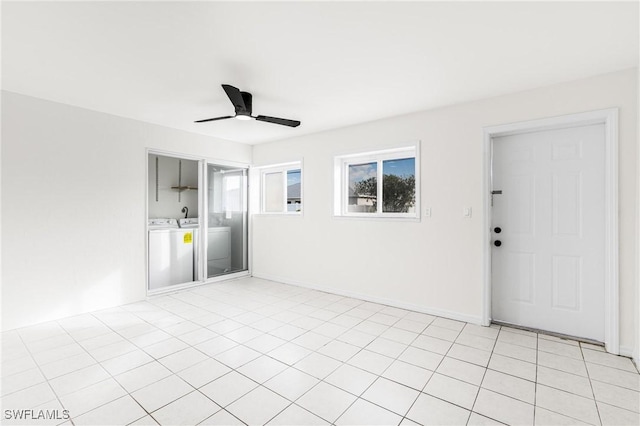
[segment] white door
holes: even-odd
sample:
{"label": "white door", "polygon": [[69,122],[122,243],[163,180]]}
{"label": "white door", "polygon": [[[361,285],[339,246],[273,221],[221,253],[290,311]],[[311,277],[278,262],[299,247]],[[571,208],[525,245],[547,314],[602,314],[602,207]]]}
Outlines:
{"label": "white door", "polygon": [[604,123],[556,130],[541,131],[493,138],[492,186],[493,193],[492,224],[492,320],[601,341],[604,341],[605,311],[605,132]]}

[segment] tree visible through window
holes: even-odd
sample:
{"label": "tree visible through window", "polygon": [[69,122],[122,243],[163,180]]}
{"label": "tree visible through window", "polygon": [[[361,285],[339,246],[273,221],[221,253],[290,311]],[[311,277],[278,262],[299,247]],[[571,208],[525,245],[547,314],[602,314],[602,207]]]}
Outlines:
{"label": "tree visible through window", "polygon": [[349,183],[349,189],[348,212],[377,212],[377,163],[373,163],[348,165]]}
{"label": "tree visible through window", "polygon": [[340,166],[343,171],[343,195],[341,201],[344,209],[335,210],[341,214],[350,214],[366,216],[372,215],[389,216],[400,216],[417,217],[416,148],[406,148],[390,151],[364,154],[360,156],[336,157],[336,167]]}
{"label": "tree visible through window", "polygon": [[[415,158],[410,158],[403,159],[382,161],[383,166],[382,187],[382,212],[405,213],[412,212],[415,205]],[[359,165],[349,165],[349,212],[377,212],[378,196],[377,162]]]}
{"label": "tree visible through window", "polygon": [[383,161],[383,186],[382,190],[383,208],[383,212],[409,213],[415,206],[415,158],[404,158],[406,159],[390,160]]}

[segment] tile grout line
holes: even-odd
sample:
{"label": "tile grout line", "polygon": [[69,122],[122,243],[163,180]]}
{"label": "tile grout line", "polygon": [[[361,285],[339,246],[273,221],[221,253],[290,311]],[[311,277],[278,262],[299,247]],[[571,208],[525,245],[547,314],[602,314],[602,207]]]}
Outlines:
{"label": "tile grout line", "polygon": [[[210,359],[212,359],[220,363],[231,370],[221,376],[206,383],[196,388],[192,385],[180,377],[178,373],[200,363],[197,363],[191,366],[178,371],[174,371],[164,366],[160,360],[161,359],[174,354],[180,352],[181,350],[176,351],[163,357],[157,358],[153,357],[155,361],[159,363],[169,370],[172,374],[169,376],[160,379],[145,386],[140,389],[143,389],[169,377],[174,376],[183,381],[194,390],[188,393],[177,398],[154,410],[153,413],[154,413],[163,408],[177,401],[185,396],[195,392],[193,391],[197,392],[217,405],[220,409],[213,413],[209,416],[204,419],[198,423],[202,423],[211,417],[214,416],[221,411],[224,411],[229,414],[235,418],[238,418],[226,409],[226,408],[249,393],[258,388],[261,384],[257,382],[251,378],[246,376],[239,372],[236,368],[232,368],[232,367],[219,361],[213,356],[211,356],[203,352],[193,345],[180,339],[176,336],[172,336],[188,345],[188,348],[191,348],[205,355]],[[227,404],[223,406],[218,403],[205,394],[200,390],[202,387],[206,386],[211,383],[231,373],[235,372],[242,375],[248,379],[259,385],[244,393],[237,398]],[[232,349],[236,348],[240,346],[246,347],[241,343],[228,339],[238,344],[233,347],[219,353],[218,355]],[[159,424],[161,423],[154,417],[152,413],[150,413],[145,409],[149,416],[150,416]],[[176,315],[184,319],[185,321],[192,322],[192,320],[181,316],[177,314],[171,314]],[[213,340],[218,337],[226,337],[222,335],[217,333],[215,333],[219,335],[205,341]],[[198,325],[202,328],[208,329],[207,327],[196,323]],[[195,305],[191,305],[196,308],[203,309],[203,308]],[[168,312],[172,312],[164,308],[160,308]],[[225,321],[229,317],[225,317],[226,318],[218,322]],[[244,313],[235,315],[243,315]],[[245,327],[249,325],[243,324]],[[238,367],[238,368],[246,364],[246,363]],[[136,399],[132,396],[131,396],[134,400]],[[206,362],[206,360],[200,362]],[[135,367],[132,369],[139,368]],[[187,301],[183,303],[188,303]],[[210,313],[215,313],[214,311]],[[140,349],[144,351],[141,347]],[[244,424],[239,418],[239,420]],[[186,348],[182,350],[188,349]],[[248,363],[252,361],[248,361]],[[249,312],[251,311],[246,311]],[[162,342],[157,342],[160,343]],[[200,342],[203,343],[205,342]],[[252,348],[247,348],[250,349]],[[147,364],[142,364],[145,365]],[[132,370],[127,370],[130,371]]]}
{"label": "tile grout line", "polygon": [[[299,327],[297,327],[305,330],[305,332],[291,339],[279,346],[270,350],[269,352],[265,353],[261,353],[261,356],[265,356],[278,362],[280,362],[287,366],[287,368],[293,368],[296,370],[308,375],[309,374],[295,367],[295,363],[296,364],[315,353],[317,353],[324,356],[327,356],[320,353],[315,350],[311,350],[310,349],[303,346],[301,346],[295,343],[293,343],[293,339],[294,340],[305,335],[309,333],[313,330],[331,321],[329,320],[324,320],[321,324],[316,327],[312,328],[314,329],[308,329]],[[280,347],[285,345],[286,343],[290,343],[300,347],[306,350],[310,350],[310,352],[310,353],[306,355],[302,358],[296,361],[292,364],[290,365],[268,355],[270,352]],[[273,420],[276,417],[293,405],[294,405],[307,411],[311,412],[305,408],[295,403],[295,401],[299,400],[301,398],[306,394],[319,385],[319,383],[323,382],[324,380],[319,378],[318,383],[317,383],[302,394],[300,395],[294,400],[293,401],[288,398],[269,388],[260,383],[258,385],[263,387],[290,402],[289,403],[284,409],[283,409],[274,415],[269,421]],[[349,311],[362,304],[361,302],[360,304],[352,307],[348,310],[342,313],[338,313],[336,316],[332,317],[332,319],[343,314],[345,314]],[[362,319],[358,323],[350,328],[349,328],[343,333],[341,335],[352,329],[359,324],[365,321],[367,319]],[[319,348],[319,349],[325,346],[332,341],[337,340],[337,336]],[[266,380],[265,383],[273,378],[287,370],[285,368],[285,370]],[[306,315],[309,316],[310,313],[315,312],[323,308],[318,308],[315,310]],[[336,369],[332,370],[332,372],[327,375],[327,377],[334,371],[340,367],[336,367]],[[251,362],[252,361],[250,361],[237,368],[239,368]],[[238,371],[237,372],[238,374],[242,374],[243,376],[248,377],[247,376]],[[270,336],[269,332],[263,332],[263,334],[269,334]],[[313,379],[318,379],[318,378],[310,375],[309,376],[315,378]],[[281,327],[287,326],[285,325],[290,325],[290,323],[289,324],[285,324]],[[320,418],[317,414],[312,413],[312,414],[317,416]],[[285,309],[286,311],[290,311],[290,307],[289,309]],[[346,361],[342,363],[345,365]],[[304,301],[303,303],[299,303],[301,304],[305,304]],[[277,313],[273,315],[278,315],[278,313]],[[239,397],[236,401],[240,399]],[[308,305],[306,306],[310,306],[312,305]],[[279,336],[275,336],[273,337],[277,337]],[[359,353],[358,351],[356,354]],[[252,378],[247,377],[250,379]],[[245,395],[242,396],[246,396],[246,393]],[[294,305],[297,306],[299,305]],[[370,315],[371,316],[374,314]],[[293,326],[296,327],[298,326]],[[315,333],[318,334],[320,333]],[[329,336],[324,336],[327,337]],[[333,359],[335,358],[330,358]],[[328,422],[331,423],[333,422]]]}
{"label": "tile grout line", "polygon": [[[94,318],[103,324],[109,329],[113,332],[117,334],[121,337],[126,341],[132,344],[138,348],[138,350],[141,350],[153,358],[153,360],[130,369],[122,372],[121,374],[152,363],[153,361],[158,362],[163,365],[159,360],[165,357],[156,358],[134,343],[129,340],[130,338],[124,336],[116,330],[109,324],[105,323],[102,319],[90,313]],[[109,375],[126,393],[129,396],[139,405],[146,414],[156,420],[150,412],[138,402],[138,400],[126,389],[120,384],[114,375],[102,366],[102,361],[99,361],[90,353],[74,338],[71,335],[70,337],[86,351],[88,355],[92,357],[100,367],[104,369]],[[197,391],[202,394],[199,390],[199,388],[194,388],[191,384],[187,383],[193,390],[190,392],[175,399],[160,407],[152,412],[155,412],[168,405],[193,392],[193,391]],[[185,381],[178,376],[177,372],[168,369],[172,374],[168,376],[155,381],[155,382],[150,383],[142,388],[140,389],[150,386],[172,376],[177,376],[181,380]],[[128,314],[134,315],[135,317],[157,329],[157,327],[150,323],[145,319],[140,317],[134,313],[126,310],[123,310]],[[82,415],[86,414],[92,411],[119,399],[123,397],[120,397],[115,399],[104,404],[102,404],[86,412],[81,414]],[[116,358],[123,355],[133,352],[134,351],[132,351],[113,357],[106,360],[105,361]],[[211,400],[208,396],[203,394],[207,398],[218,405],[215,401]],[[67,334],[68,334],[67,330],[59,324],[58,325],[64,329]],[[160,307],[163,311],[170,312],[164,308]],[[134,422],[141,419],[146,416],[144,416],[139,419],[134,420]],[[185,321],[191,321],[183,317],[180,317],[185,319]],[[97,383],[100,383],[109,379],[104,380]],[[173,355],[172,353],[165,356]],[[188,345],[192,348],[194,346]],[[128,326],[124,329],[129,328]],[[136,335],[132,337],[137,337]],[[219,407],[222,409],[224,407]],[[173,353],[179,352],[177,351]],[[94,386],[93,385],[88,386]],[[136,390],[137,391],[141,389]]]}
{"label": "tile grout line", "polygon": [[585,368],[591,391],[593,397],[593,401],[596,409],[596,413],[598,414],[598,419],[601,425],[603,424],[599,406],[598,406],[593,385],[587,365],[586,360],[584,357],[584,352],[581,344],[579,344],[580,351],[583,358],[583,362],[585,366]]}
{"label": "tile grout line", "polygon": [[[95,361],[95,364],[77,369],[63,374],[55,377],[51,379],[45,378],[47,382],[58,399],[62,407],[66,408],[64,404],[62,403],[61,398],[67,395],[59,395],[51,385],[49,380],[54,380],[79,371],[85,368],[90,367],[94,365],[98,365],[108,374],[110,378],[115,380],[111,373],[102,366],[102,362],[99,361],[71,335],[65,327],[60,324],[58,320],[54,320],[53,322],[64,330],[65,334],[69,336],[70,339],[82,349],[85,354]],[[84,387],[79,390],[85,389],[89,387],[103,382],[109,380],[109,378],[106,378],[90,385]],[[113,401],[110,401],[106,403],[93,408],[85,413],[81,413],[80,416],[85,414],[106,404]],[[75,424],[74,421],[75,417],[80,417],[78,416],[73,416],[70,412],[70,421]],[[47,365],[56,362],[61,361],[67,358],[63,358],[63,359],[49,363],[44,364],[42,365]],[[106,327],[113,331],[110,327],[103,323]],[[67,396],[78,391],[70,392]],[[40,365],[36,360],[36,364],[40,367]],[[94,317],[98,321],[103,322],[98,319]],[[92,313],[88,314],[93,317]],[[76,355],[72,355],[72,357]]]}
{"label": "tile grout line", "polygon": [[[336,421],[352,406],[359,400],[357,399],[362,399],[368,402],[386,410],[392,413],[397,414],[401,417],[400,424],[405,419],[405,415],[400,415],[385,407],[382,407],[374,402],[365,399],[360,397],[378,381],[378,379],[382,378],[386,379],[386,378],[382,376],[394,362],[399,360],[399,357],[411,346],[410,342],[405,349],[396,356],[393,360],[380,374],[376,374],[377,378],[358,395],[356,395],[356,400],[351,403],[338,417]],[[364,350],[374,341],[378,338],[381,338],[382,333],[377,337],[355,354],[346,361],[344,363],[346,364],[349,359],[351,359]],[[428,323],[423,329],[421,333],[416,333],[416,335],[412,341],[412,343],[421,335],[423,331],[427,329],[435,320],[435,318]],[[416,400],[408,407],[407,414],[419,396],[421,391],[418,391],[418,395],[416,396]],[[407,387],[410,389],[415,390],[415,389],[400,383],[397,384]],[[375,353],[379,355],[385,356],[387,355],[381,354],[373,351],[369,351]],[[394,324],[405,318],[405,317],[398,319]],[[390,325],[385,332],[393,326],[394,325]],[[360,367],[352,366],[355,368],[359,368]],[[367,370],[362,369],[363,371],[367,371]],[[367,372],[375,374],[369,371]],[[387,379],[388,380],[392,381],[391,379]],[[398,382],[393,381],[394,383]],[[395,342],[398,343],[400,342]]]}
{"label": "tile grout line", "polygon": [[[413,421],[412,419],[405,417],[411,410],[419,398],[420,394],[424,393],[430,396],[442,400],[442,399],[432,395],[427,394],[424,391],[435,374],[445,358],[450,351],[454,344],[461,334],[467,323],[462,323],[464,324],[457,334],[455,339],[451,343],[450,347],[442,357],[435,369],[434,368],[433,373],[429,378],[416,398],[407,411],[403,417],[402,422],[406,419]],[[432,325],[435,320],[435,318],[425,329]],[[450,401],[444,401],[457,406],[459,406]],[[470,411],[469,418],[471,413],[471,409]],[[468,417],[467,420],[468,423]]]}
{"label": "tile grout line", "polygon": [[[377,377],[372,384],[367,387],[364,391],[362,391],[360,395],[356,395],[344,389],[338,387],[330,383],[325,381],[325,379],[335,372],[335,371],[343,365],[347,364],[352,366],[352,367],[360,369],[359,367],[353,366],[347,363],[349,362],[348,361],[360,353],[370,344],[378,338],[386,331],[391,328],[391,326],[387,326],[387,328],[381,333],[373,339],[373,340],[363,347],[360,347],[358,351],[344,361],[338,360],[337,361],[342,363],[343,364],[339,366],[334,369],[322,379],[318,379],[317,377],[311,376],[319,380],[318,383],[317,383],[304,393],[297,398],[296,399],[292,404],[293,404],[298,400],[308,393],[313,389],[318,386],[321,382],[327,384],[327,385],[335,387],[343,391],[355,396],[357,398],[353,402],[346,407],[344,411],[339,414],[335,421],[336,421],[354,404],[355,404],[360,397],[371,385],[377,381]],[[300,360],[296,362],[296,364],[309,356],[314,353],[318,353],[319,355],[328,356],[318,352],[318,350],[335,340],[342,335],[353,329],[358,325],[366,321],[372,316],[381,311],[382,309],[365,318],[362,318],[361,321],[356,324],[341,334],[337,336],[322,346],[317,350],[313,351],[309,354]],[[295,364],[290,366],[293,368],[305,374],[309,374],[305,372],[296,368]],[[360,305],[357,305],[342,314],[349,315],[346,313]],[[394,323],[397,323],[402,318],[398,318],[398,320]],[[336,422],[333,422],[329,421],[330,425]],[[330,358],[335,360],[335,358],[329,356]],[[367,372],[370,373],[369,371],[361,369],[362,370]],[[378,376],[378,378],[383,376],[380,375],[376,375]],[[325,321],[329,323],[330,320]],[[391,411],[387,409],[387,411],[393,412]],[[364,332],[363,332],[365,334],[369,334]],[[380,325],[384,325],[386,324],[382,324]],[[310,332],[311,330],[307,331]],[[295,405],[299,406],[298,404]],[[304,407],[300,407],[303,408],[304,410]],[[426,325],[425,328],[427,327]],[[347,342],[342,342],[345,343]],[[307,349],[309,348],[304,348]],[[383,354],[378,354],[381,355]]]}
{"label": "tile grout line", "polygon": [[[183,397],[190,394],[194,392],[198,392],[221,408],[210,416],[204,419],[200,423],[205,421],[209,418],[217,414],[218,412],[223,411],[227,412],[235,418],[236,417],[225,408],[245,396],[249,393],[258,387],[254,388],[238,397],[238,398],[230,402],[223,407],[215,401],[214,401],[207,395],[200,391],[200,389],[210,383],[211,383],[219,378],[224,376],[232,372],[236,372],[239,374],[243,374],[235,370],[237,369],[232,368],[226,364],[222,363],[224,365],[228,368],[230,368],[230,371],[224,374],[224,375],[212,380],[211,382],[208,382],[197,388],[196,388],[188,382],[184,382],[194,390],[173,400],[158,408],[153,411],[154,413],[172,403],[177,401]],[[176,376],[179,380],[185,381],[178,375],[179,371],[174,372],[174,371],[169,369],[165,366],[172,374],[168,376],[155,381],[135,391],[140,390],[157,383],[167,378],[167,377]],[[129,392],[125,389],[128,395],[139,405],[140,405],[143,410],[158,423],[160,424],[154,416],[153,418],[153,414],[149,412],[143,407],[140,404]],[[158,307],[158,308],[184,319],[185,322],[192,322],[191,319],[186,318],[176,314],[170,311],[163,307]],[[209,359],[215,359],[215,358],[206,354],[198,349],[189,343],[182,341],[186,344],[190,346],[189,347],[194,349],[200,352],[209,357]],[[143,364],[138,366],[126,371],[130,371],[143,366],[149,364],[154,361]],[[160,364],[164,366],[159,360],[165,357],[156,358],[149,354],[153,358],[155,362],[159,362]],[[235,341],[233,342],[239,344],[226,350],[230,350],[236,347],[241,346],[245,346]],[[140,317],[134,313],[127,311],[135,316],[148,323],[148,321]],[[115,332],[126,340],[130,342],[130,340],[119,333],[117,331],[113,330]],[[260,383],[256,382],[252,379],[244,375],[243,376],[252,381],[260,386]],[[134,344],[137,347],[144,352],[148,354],[144,349]],[[165,355],[168,356],[173,355],[181,350]],[[196,308],[201,309],[203,308],[192,304]],[[197,324],[202,328],[208,328],[199,324]],[[104,323],[100,318],[96,318],[100,321]],[[172,297],[172,295],[165,295],[168,297]],[[154,325],[149,323],[151,326],[155,327]],[[117,378],[113,377],[116,381],[117,383]],[[188,367],[180,371],[186,370]],[[242,315],[243,314],[239,314],[235,316]],[[227,352],[226,351],[220,352],[222,353]],[[111,328],[108,324],[107,327]],[[222,336],[221,334],[216,337]],[[181,301],[178,298],[177,300]],[[220,322],[225,320],[221,320]],[[176,338],[178,337],[172,336]],[[134,422],[136,421],[138,420],[134,420]],[[188,302],[183,302],[186,303]],[[246,311],[249,312],[251,311]],[[138,336],[133,336],[136,337]],[[164,339],[167,340],[169,339]],[[160,343],[162,342],[157,342]]]}
{"label": "tile grout line", "polygon": [[[22,336],[18,332],[18,336],[21,342],[29,354],[31,358],[36,365],[40,373],[45,380],[49,389],[50,389],[52,393],[55,397],[55,399],[58,403],[64,410],[65,408],[60,398],[51,385],[47,377],[42,369],[40,365],[36,360],[31,350],[24,340]],[[71,421],[73,425],[74,424],[71,417],[71,415],[69,412],[69,418],[64,421]],[[29,389],[40,384],[40,383],[29,387],[24,390]],[[64,423],[65,422],[57,423],[55,425],[60,425]],[[48,401],[44,403],[47,404],[52,401]]]}
{"label": "tile grout line", "polygon": [[476,412],[474,411],[480,391],[483,389],[482,385],[486,376],[488,370],[490,369],[489,366],[491,359],[494,353],[495,347],[497,344],[501,332],[503,327],[500,324],[494,343],[490,352],[489,359],[488,359],[486,368],[484,370],[483,376],[478,387],[478,391],[475,398],[470,411],[469,419],[467,420],[467,424],[470,422],[471,414],[475,413],[499,422],[503,423],[498,420]]}
{"label": "tile grout line", "polygon": [[[436,372],[437,369],[447,356],[454,344],[456,344],[456,340],[461,334],[463,330],[467,323],[464,323],[465,325],[458,333],[453,341],[450,341],[427,335],[423,334],[425,330],[432,326],[439,327],[433,324],[436,319],[442,317],[434,317],[434,319],[423,329],[421,333],[417,333],[418,335],[413,339],[412,343],[421,335],[444,341],[450,343],[449,349],[443,354],[418,347],[414,346],[410,343],[411,344],[405,344],[407,347],[393,360],[396,361],[405,362],[413,366],[424,369],[430,371],[432,371],[425,368],[399,359],[406,350],[411,346],[416,349],[421,350],[441,356],[443,357],[438,364],[430,377],[420,391],[407,385],[387,378],[381,375],[378,375],[378,378],[382,378],[393,382],[410,389],[416,390],[419,392],[418,397],[420,396],[420,393],[424,393],[424,390],[428,384],[432,377]],[[432,397],[456,406],[468,411],[472,411],[468,409],[452,402],[443,399],[432,395],[426,394]],[[439,374],[464,383],[469,383],[465,381],[439,372]],[[450,358],[461,362],[468,363],[475,366],[479,365],[466,361],[456,359],[458,358]],[[384,409],[393,412],[387,408],[368,400],[365,400]],[[417,398],[407,411],[407,414],[413,406],[417,400]],[[476,348],[467,346],[460,343],[460,345],[474,349],[478,349]],[[409,419],[404,415],[403,419],[413,420]],[[393,363],[382,372],[387,370]],[[483,337],[483,336],[474,335],[474,336]],[[373,385],[372,383],[367,389]],[[362,393],[366,392],[366,388]],[[362,369],[361,368],[353,366],[356,368]],[[367,349],[365,347],[361,349]],[[495,340],[494,343],[495,346]]]}
{"label": "tile grout line", "polygon": [[[81,343],[76,340],[73,336],[70,336],[76,343],[84,349],[87,353],[110,377],[121,388],[125,391],[126,395],[130,397],[146,414],[146,415],[151,416],[151,414],[139,403],[137,399],[134,398],[128,390],[123,387],[113,374],[102,365],[103,362],[96,359],[93,354],[89,353],[89,351],[84,348]],[[106,323],[101,319],[90,313],[96,320],[105,325],[108,329],[117,334],[128,342],[132,344],[127,338],[123,336],[114,329],[113,330],[112,326]],[[88,411],[75,417],[79,417],[104,406],[123,397],[123,396],[117,398],[95,407]],[[105,381],[110,379],[106,379],[93,384],[88,386],[83,389]],[[152,362],[152,361],[149,362],[133,368],[137,368],[148,364]],[[127,352],[126,354],[119,355],[115,357],[106,360],[117,358],[119,356],[125,355],[131,352]],[[134,422],[139,420],[147,416],[143,416],[139,418],[132,421]],[[65,327],[61,325],[60,326],[67,331]],[[141,350],[138,346],[134,344],[137,348]]]}
{"label": "tile grout line", "polygon": [[[194,392],[194,391],[198,392],[210,400],[211,400],[208,396],[199,392],[199,388],[196,388],[182,379],[177,373],[164,366],[159,360],[165,357],[157,358],[144,350],[144,348],[137,345],[128,338],[124,336],[115,329],[109,324],[105,323],[101,318],[97,317],[96,319],[104,324],[108,328],[128,342],[134,345],[139,350],[150,356],[153,360],[124,371],[118,374],[123,374],[125,373],[155,362],[159,363],[172,373],[168,376],[159,379],[133,392],[133,393],[152,385],[172,376],[175,376],[184,382],[194,390],[187,393],[159,407],[152,411],[155,412],[180,399],[181,398]],[[96,360],[100,365],[111,377],[126,393],[134,402],[140,406],[147,416],[150,416],[156,423],[160,424],[153,415],[152,412],[150,412],[126,389],[122,386],[115,376],[110,373],[106,368],[102,367],[102,362]],[[136,314],[136,313],[124,310],[127,314],[133,315],[137,318],[155,328],[159,328],[145,319]],[[173,315],[175,314],[162,307],[157,307],[160,309]],[[89,411],[90,412],[107,404],[114,401],[111,401]],[[135,422],[145,417],[144,416],[139,419],[134,420],[131,423]],[[119,355],[108,359],[113,359],[123,355]],[[177,351],[165,356],[168,356],[178,352]],[[190,321],[189,319],[182,317],[186,321]],[[129,327],[125,327],[124,329],[131,328]],[[125,355],[134,351],[123,354]],[[219,406],[214,400],[213,402]],[[138,337],[139,335],[131,337]],[[166,339],[162,341],[169,340],[170,339]],[[148,334],[147,332],[142,334]],[[90,353],[89,355],[93,357]],[[152,344],[148,346],[154,345]],[[188,345],[192,347],[194,346]]]}
{"label": "tile grout line", "polygon": [[[405,318],[408,313],[401,317],[397,317],[398,319],[392,324],[388,325],[376,322],[377,324],[386,325],[387,327],[384,331],[380,333],[370,342],[363,347],[362,347],[355,353],[344,361],[339,360],[335,358],[329,356],[330,358],[342,363],[342,365],[348,365],[353,367],[371,374],[374,374],[378,377],[369,386],[358,395],[356,395],[347,390],[337,387],[339,389],[348,393],[355,396],[356,400],[351,403],[337,418],[336,420],[340,418],[358,399],[361,399],[361,395],[363,395],[380,377],[385,378],[380,374],[376,374],[353,365],[347,363],[348,361],[364,350],[374,341],[379,338],[382,338],[382,334],[393,327],[393,325]],[[375,312],[371,315],[365,318],[357,318],[362,320],[354,325],[346,331],[339,335],[334,338],[321,347],[311,353],[318,353],[319,355],[328,356],[318,352],[320,349],[333,341],[338,339],[342,335],[353,329],[363,322],[369,320],[369,318],[377,313],[381,312],[384,308]],[[318,383],[297,398],[296,397],[296,401],[303,397],[307,393],[317,386],[321,381],[328,385],[336,387],[334,385],[324,380],[328,377],[339,368],[342,366],[338,366],[322,379],[320,378]],[[405,344],[407,347],[395,358],[392,359],[396,362],[398,359],[411,344]],[[434,317],[430,322],[423,327],[422,332],[428,328],[437,317]],[[412,342],[416,340],[422,333],[416,333],[409,330],[403,330],[416,334],[416,335]],[[291,367],[305,374],[309,374],[305,372],[296,368],[294,363]],[[342,314],[348,315],[348,312],[353,309],[360,305],[357,305]],[[388,356],[374,351],[370,351],[378,355],[388,357]],[[413,389],[403,384],[393,381],[393,382],[406,387]],[[368,400],[364,400],[366,401],[380,407],[380,406],[377,404]],[[382,408],[392,413],[394,412],[385,407],[381,407]],[[392,365],[393,361],[392,362],[382,373]],[[392,341],[396,343],[404,344],[396,341]],[[296,364],[303,360],[296,361]],[[311,355],[312,354],[308,354],[305,358]],[[364,334],[368,334],[370,333],[362,332]],[[330,320],[325,321],[330,323]],[[317,379],[317,377],[313,377]],[[387,379],[391,381],[393,380]]]}
{"label": "tile grout line", "polygon": [[[248,364],[253,361],[253,360],[251,360],[241,365],[236,368],[232,368],[232,367],[223,363],[221,363],[232,370],[228,372],[224,375],[230,374],[228,373],[234,372],[238,373],[257,384],[258,386],[245,393],[229,403],[224,406],[226,407],[220,407],[224,410],[232,415],[234,415],[224,408],[227,407],[239,400],[248,394],[256,389],[261,386],[270,391],[273,392],[283,398],[289,402],[289,404],[275,415],[275,416],[270,419],[272,420],[276,417],[281,413],[292,405],[295,405],[307,411],[304,407],[301,407],[295,403],[295,400],[293,401],[281,395],[269,388],[268,388],[262,383],[257,382],[250,377],[246,376],[246,375],[239,371],[237,371],[237,369],[243,367],[243,366]],[[317,326],[312,329],[303,329],[306,330],[306,331],[300,335],[292,338],[281,345],[275,348],[273,348],[268,352],[270,352],[287,343],[291,343],[295,345],[296,344],[292,341],[310,332],[316,328],[318,328],[320,325]],[[312,351],[307,355],[301,359],[296,361],[294,364],[290,365],[285,363],[282,364],[287,365],[288,368],[293,368],[299,371],[301,371],[294,367],[295,363],[299,363],[303,359],[309,356],[314,353],[318,353],[317,350],[316,351]],[[252,340],[254,340],[253,339],[249,339],[249,340],[243,343],[242,343],[235,341],[234,342],[239,344],[233,348],[230,348],[225,351],[221,352],[222,353],[226,352],[240,346],[253,350],[253,349],[249,347],[244,344]],[[256,358],[254,360],[257,359],[261,357],[262,356],[266,356],[278,362],[283,362],[279,360],[269,356],[268,353],[261,352],[257,351],[261,354]],[[303,394],[299,396],[296,400],[300,399],[303,395],[310,391],[319,384],[319,383],[324,380],[319,380],[319,382]],[[340,315],[344,314],[357,306],[361,305],[362,303],[359,304],[346,311],[341,314],[337,313],[338,314],[332,318],[334,318]],[[197,389],[198,390],[204,386],[218,379],[215,379],[205,384]],[[260,331],[263,335],[266,334],[270,335],[268,332],[265,332],[261,330],[257,330]],[[330,322],[330,320],[324,320],[321,325]],[[247,327],[254,328],[249,324],[244,324],[244,326],[249,326]],[[309,312],[311,313],[321,309],[323,308],[317,308],[316,310]],[[284,324],[280,327],[283,327],[291,324]],[[269,379],[267,379],[267,381],[276,376],[281,373],[279,373]],[[303,302],[301,303],[294,306],[297,306],[302,304],[306,304]],[[365,320],[366,319],[362,319],[358,324],[359,324]],[[310,349],[300,346],[306,350]],[[337,339],[335,337],[334,339],[330,341],[330,342]],[[290,311],[290,309],[285,309],[286,311]],[[215,359],[215,357],[210,357],[211,359]],[[235,316],[238,316],[243,314],[239,314]],[[260,337],[256,336],[254,339]],[[301,373],[307,374],[309,374],[305,372]],[[272,336],[275,337],[280,337],[271,335]],[[326,344],[322,346],[322,347],[326,346]],[[279,302],[275,302],[273,304],[277,303]],[[330,303],[329,305],[330,305],[334,303]],[[355,324],[352,328],[356,326]],[[219,335],[225,337],[227,336]],[[204,354],[208,356],[210,355],[206,354]],[[351,329],[347,329],[347,331],[349,330]],[[277,315],[277,312],[276,314],[273,315]],[[336,369],[339,368],[338,366]],[[337,299],[340,300],[342,299]],[[312,305],[307,305],[310,306]],[[308,313],[307,316],[309,315]],[[269,318],[271,317],[266,317]],[[327,344],[329,343],[328,341]]]}
{"label": "tile grout line", "polygon": [[[582,358],[581,360],[586,372],[586,377],[578,374],[550,367],[544,366],[543,367],[547,368],[580,378],[586,378],[589,382],[592,397],[591,399],[594,403],[600,424],[602,424],[602,421],[599,408],[593,387],[593,381],[608,384],[597,380],[591,379],[587,365],[588,363],[584,356],[584,351],[594,351],[591,349],[582,347],[582,343],[578,342],[578,348],[580,351]],[[577,394],[571,391],[557,387],[545,384],[539,384],[541,385],[556,390],[560,392],[569,394],[576,397],[589,400],[590,398],[580,394]],[[548,408],[540,407],[551,412],[579,421],[584,421],[569,415]],[[629,372],[615,367],[611,367],[600,364],[591,363],[591,364],[614,369],[623,372]],[[551,354],[564,358],[579,361],[575,358],[569,357],[562,355],[553,353]],[[622,387],[612,383],[611,386],[616,386],[622,389],[634,391],[633,390]],[[625,408],[613,406],[620,409],[625,410]],[[536,389],[538,384],[536,380]],[[632,412],[634,411],[628,410],[626,410]],[[547,353],[549,352],[541,351]]]}

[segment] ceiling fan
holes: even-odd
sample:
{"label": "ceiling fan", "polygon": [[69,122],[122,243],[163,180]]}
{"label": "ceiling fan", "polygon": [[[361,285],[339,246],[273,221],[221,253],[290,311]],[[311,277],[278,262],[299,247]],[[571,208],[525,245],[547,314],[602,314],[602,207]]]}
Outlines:
{"label": "ceiling fan", "polygon": [[235,110],[235,116],[225,116],[200,120],[194,121],[197,123],[213,121],[234,118],[241,120],[249,120],[254,119],[258,121],[262,121],[292,127],[296,127],[300,125],[301,121],[273,117],[261,115],[256,116],[252,116],[252,94],[247,92],[242,92],[237,88],[233,86],[222,83],[222,87],[234,106]]}

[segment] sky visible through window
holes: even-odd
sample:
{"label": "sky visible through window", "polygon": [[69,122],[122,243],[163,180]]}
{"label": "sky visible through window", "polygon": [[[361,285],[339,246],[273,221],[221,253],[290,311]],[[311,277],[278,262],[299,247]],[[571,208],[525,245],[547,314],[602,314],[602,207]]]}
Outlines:
{"label": "sky visible through window", "polygon": [[377,175],[377,163],[373,162],[372,163],[358,164],[349,166],[349,186],[353,188],[354,184],[358,182],[366,180],[370,178],[375,178]]}
{"label": "sky visible through window", "polygon": [[[383,163],[383,174],[395,175],[401,177],[415,176],[415,158],[406,158],[402,159],[386,160]],[[354,184],[377,176],[377,163],[371,162],[372,163],[357,164],[349,166],[349,186],[353,188]]]}
{"label": "sky visible through window", "polygon": [[403,177],[415,176],[415,158],[404,158],[406,159],[388,160],[384,161],[384,165],[383,174],[391,174]]}
{"label": "sky visible through window", "polygon": [[294,184],[299,184],[301,180],[301,171],[299,170],[290,170],[288,171],[287,172],[287,186],[296,185]]}

